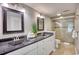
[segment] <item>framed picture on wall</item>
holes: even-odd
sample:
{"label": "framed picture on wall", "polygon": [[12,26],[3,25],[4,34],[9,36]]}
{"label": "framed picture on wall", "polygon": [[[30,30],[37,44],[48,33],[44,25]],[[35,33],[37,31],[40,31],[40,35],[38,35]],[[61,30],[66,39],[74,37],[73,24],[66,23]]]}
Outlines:
{"label": "framed picture on wall", "polygon": [[37,17],[37,27],[38,31],[43,31],[44,29],[44,18]]}

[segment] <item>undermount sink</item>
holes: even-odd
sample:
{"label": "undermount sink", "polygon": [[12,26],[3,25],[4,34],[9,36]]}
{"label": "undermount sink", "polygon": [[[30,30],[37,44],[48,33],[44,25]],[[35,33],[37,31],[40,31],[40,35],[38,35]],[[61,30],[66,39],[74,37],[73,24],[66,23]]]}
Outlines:
{"label": "undermount sink", "polygon": [[46,37],[50,35],[44,32],[42,33],[38,33],[37,35],[39,36]]}
{"label": "undermount sink", "polygon": [[20,39],[15,41],[14,40],[8,43],[9,44],[14,46],[20,44],[24,42],[24,39]]}

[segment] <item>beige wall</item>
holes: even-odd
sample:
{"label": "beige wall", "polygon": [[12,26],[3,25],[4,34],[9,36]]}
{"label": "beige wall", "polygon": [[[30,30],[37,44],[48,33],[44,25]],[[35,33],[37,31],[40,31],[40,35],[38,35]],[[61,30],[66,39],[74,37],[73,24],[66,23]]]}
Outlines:
{"label": "beige wall", "polygon": [[79,53],[79,4],[77,4],[77,6],[75,18],[75,30],[77,34],[77,37],[75,39],[75,44],[78,55]]}
{"label": "beige wall", "polygon": [[45,29],[44,27],[45,31],[52,31],[52,21],[49,17],[45,17],[45,23],[44,21]]}

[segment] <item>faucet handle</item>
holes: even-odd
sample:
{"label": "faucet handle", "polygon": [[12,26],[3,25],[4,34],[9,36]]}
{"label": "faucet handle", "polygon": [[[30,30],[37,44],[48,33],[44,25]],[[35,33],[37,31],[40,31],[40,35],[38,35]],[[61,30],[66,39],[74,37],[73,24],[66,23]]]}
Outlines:
{"label": "faucet handle", "polygon": [[19,41],[19,36],[17,38]]}
{"label": "faucet handle", "polygon": [[16,41],[16,37],[14,37],[14,41]]}

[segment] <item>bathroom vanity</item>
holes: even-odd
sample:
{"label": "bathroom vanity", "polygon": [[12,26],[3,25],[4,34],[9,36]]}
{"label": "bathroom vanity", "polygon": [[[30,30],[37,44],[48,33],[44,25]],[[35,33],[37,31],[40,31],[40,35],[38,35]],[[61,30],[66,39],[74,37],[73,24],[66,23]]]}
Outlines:
{"label": "bathroom vanity", "polygon": [[[29,38],[30,39],[23,38],[19,40],[24,41],[21,43],[20,44],[14,44],[12,45],[11,42],[13,42],[13,40],[7,42],[5,42],[6,43],[0,46],[0,53],[2,56],[4,53],[5,55],[48,55],[50,52],[55,50],[55,36],[54,36],[54,33],[48,33],[48,32],[46,32],[44,33],[45,35],[37,35],[37,37],[34,37],[34,38]],[[21,40],[24,39],[24,40]],[[4,43],[4,42],[3,43]],[[17,42],[16,43],[17,43]]]}

